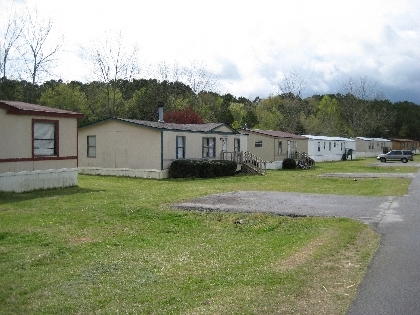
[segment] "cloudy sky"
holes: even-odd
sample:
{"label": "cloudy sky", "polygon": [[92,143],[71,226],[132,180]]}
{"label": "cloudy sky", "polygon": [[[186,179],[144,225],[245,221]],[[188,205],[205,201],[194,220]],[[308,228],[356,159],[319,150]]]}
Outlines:
{"label": "cloudy sky", "polygon": [[[343,92],[342,83],[352,79],[356,80],[365,77],[392,102],[406,100],[420,104],[420,0],[261,0],[257,1],[227,0],[124,0],[116,1],[88,0],[14,0],[30,7],[37,7],[40,13],[53,19],[54,36],[64,35],[65,49],[61,55],[57,74],[65,80],[86,80],[86,68],[79,58],[80,48],[104,37],[105,32],[121,32],[128,46],[139,44],[139,65],[144,68],[162,63],[188,65],[193,62],[200,63],[217,76],[221,84],[220,93],[228,93],[253,99],[257,96],[263,98],[278,92],[277,86],[286,74],[297,73],[306,84],[303,96]],[[0,0],[0,8],[4,6],[12,0]]]}

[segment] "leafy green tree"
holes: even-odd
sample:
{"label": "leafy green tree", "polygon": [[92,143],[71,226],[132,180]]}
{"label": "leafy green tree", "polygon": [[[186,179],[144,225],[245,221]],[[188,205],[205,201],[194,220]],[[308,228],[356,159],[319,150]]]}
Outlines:
{"label": "leafy green tree", "polygon": [[0,78],[0,99],[3,100],[26,101],[25,94],[24,90],[25,90],[24,86],[25,86],[22,81],[12,80],[6,79],[8,78],[2,77],[4,78]]}
{"label": "leafy green tree", "polygon": [[152,93],[151,89],[144,87],[134,93],[132,99],[128,101],[128,105],[127,118],[152,121],[157,121],[158,117],[157,113],[158,109],[157,105],[160,101],[158,96]]}
{"label": "leafy green tree", "polygon": [[316,114],[316,117],[319,122],[319,128],[318,133],[320,133],[322,128],[322,132],[326,135],[335,136],[339,136],[343,134],[343,130],[339,111],[338,102],[336,99],[332,98],[327,95],[325,95],[319,103],[318,110]]}
{"label": "leafy green tree", "polygon": [[109,86],[101,82],[94,81],[86,85],[83,89],[86,96],[87,102],[87,110],[90,114],[88,115],[90,116],[89,121],[95,121],[102,120],[106,118],[115,117],[125,117],[127,113],[127,103],[123,100],[121,91],[119,89],[115,89],[112,93],[113,103],[109,102],[110,93]]}
{"label": "leafy green tree", "polygon": [[390,126],[394,126],[391,130],[391,135],[397,137],[403,137],[411,139],[420,140],[420,131],[418,127],[420,124],[420,106],[408,101],[394,103],[393,107],[395,115],[395,121],[389,121],[387,125]]}
{"label": "leafy green tree", "polygon": [[259,104],[256,109],[256,115],[258,119],[258,124],[256,127],[267,130],[281,130],[281,128],[284,118],[280,110],[282,106],[281,104],[282,100],[279,96],[272,96],[268,98],[263,100]]}
{"label": "leafy green tree", "polygon": [[79,86],[68,84],[61,83],[57,85],[46,89],[39,99],[39,103],[47,106],[76,112],[80,112],[85,114],[85,118],[79,122],[80,126],[91,122],[92,116],[90,112],[88,111],[86,95],[81,91]]}
{"label": "leafy green tree", "polygon": [[221,103],[220,110],[218,114],[217,120],[216,122],[224,123],[230,126],[231,126],[234,121],[234,118],[232,114],[229,109],[230,104],[236,100],[234,96],[230,94],[226,94],[224,95],[223,96],[223,102]]}
{"label": "leafy green tree", "polygon": [[209,92],[203,91],[205,92],[200,92],[197,96],[197,102],[194,108],[206,122],[219,122],[220,112],[222,108],[223,98],[218,94],[214,92]]}
{"label": "leafy green tree", "polygon": [[232,128],[237,129],[241,128],[242,127],[246,124],[247,112],[244,104],[242,103],[232,102],[229,107],[229,111],[230,111],[234,119],[233,123],[232,124]]}

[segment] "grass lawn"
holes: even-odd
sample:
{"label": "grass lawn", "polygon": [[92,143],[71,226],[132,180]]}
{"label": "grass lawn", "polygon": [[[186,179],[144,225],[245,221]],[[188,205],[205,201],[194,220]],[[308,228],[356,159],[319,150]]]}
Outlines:
{"label": "grass lawn", "polygon": [[[317,177],[320,173],[346,172],[416,172],[418,168],[393,166],[384,168],[370,166],[374,159],[360,160],[318,164],[314,170],[268,171],[266,176],[237,176],[228,178],[184,180],[160,180],[91,176],[79,176],[79,187],[31,192],[18,194],[0,192],[0,314],[276,314],[344,314],[352,300],[369,262],[378,245],[379,236],[366,225],[349,219],[331,218],[293,218],[262,214],[211,213],[173,211],[167,206],[172,203],[214,193],[243,190],[287,191],[381,196],[406,194],[410,179],[382,178],[361,179],[355,182],[351,179]],[[240,218],[244,224],[234,224]]]}

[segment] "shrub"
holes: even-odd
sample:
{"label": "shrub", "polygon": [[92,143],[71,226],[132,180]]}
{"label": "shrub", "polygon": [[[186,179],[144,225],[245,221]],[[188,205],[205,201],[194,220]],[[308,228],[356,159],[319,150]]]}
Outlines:
{"label": "shrub", "polygon": [[232,176],[236,174],[237,163],[232,161],[218,160],[176,160],[171,163],[169,170],[169,177],[174,178],[206,178],[226,176]]}
{"label": "shrub", "polygon": [[296,161],[294,159],[290,158],[285,158],[283,161],[282,165],[282,169],[295,169],[297,166]]}

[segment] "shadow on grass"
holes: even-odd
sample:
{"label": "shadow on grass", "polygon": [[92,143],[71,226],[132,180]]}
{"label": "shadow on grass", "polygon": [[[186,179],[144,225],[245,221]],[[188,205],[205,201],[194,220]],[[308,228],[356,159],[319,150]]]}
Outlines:
{"label": "shadow on grass", "polygon": [[104,190],[99,190],[82,188],[78,186],[73,186],[75,187],[62,188],[42,189],[19,193],[11,192],[0,192],[0,205],[5,204],[23,201],[34,200],[34,199],[43,198],[55,197],[66,196],[81,194],[91,193],[103,191]]}

